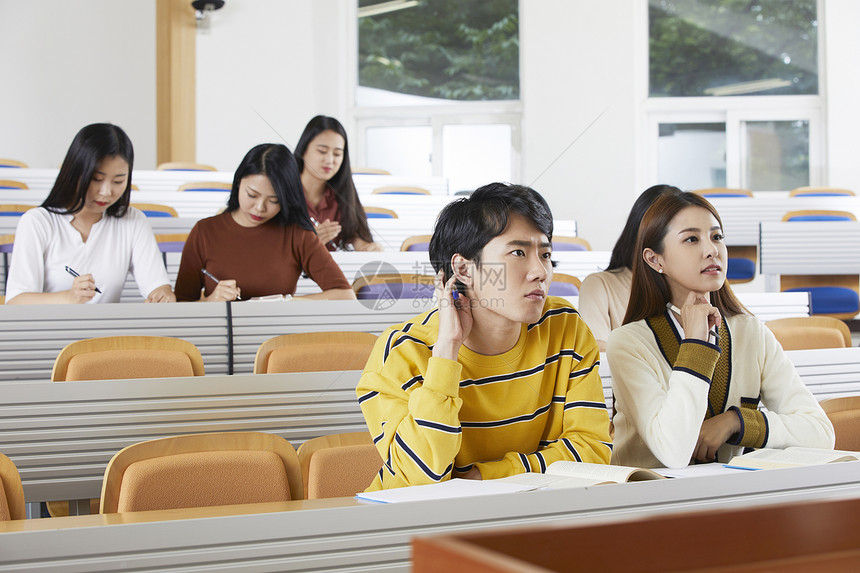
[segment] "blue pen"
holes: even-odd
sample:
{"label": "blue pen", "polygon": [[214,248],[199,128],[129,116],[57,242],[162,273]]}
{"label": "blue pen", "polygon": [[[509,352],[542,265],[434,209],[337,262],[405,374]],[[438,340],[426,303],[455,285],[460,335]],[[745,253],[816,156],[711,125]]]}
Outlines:
{"label": "blue pen", "polygon": [[[65,266],[65,271],[69,274],[74,277],[79,277],[80,275],[75,270],[68,266]],[[101,294],[102,290],[101,292],[98,287],[95,287],[95,292]]]}
{"label": "blue pen", "polygon": [[218,283],[221,281],[213,275],[207,270],[206,269],[202,269],[202,273],[209,278]]}

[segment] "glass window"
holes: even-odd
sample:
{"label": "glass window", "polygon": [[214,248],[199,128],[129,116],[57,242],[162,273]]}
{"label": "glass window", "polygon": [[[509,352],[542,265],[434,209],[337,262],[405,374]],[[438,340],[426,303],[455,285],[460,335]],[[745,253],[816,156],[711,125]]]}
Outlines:
{"label": "glass window", "polygon": [[519,100],[518,0],[438,0],[428,1],[406,0],[358,0],[358,77],[357,102],[360,106],[377,105],[424,105],[449,101]]}
{"label": "glass window", "polygon": [[649,93],[651,97],[680,97],[758,95],[799,95],[818,94],[818,27],[817,0],[649,0]]}
{"label": "glass window", "polygon": [[444,125],[442,130],[443,168],[443,176],[448,178],[450,191],[471,190],[492,181],[512,181],[511,147],[512,130],[509,124],[480,124],[478,125]]}
{"label": "glass window", "polygon": [[431,126],[379,126],[366,129],[366,163],[368,167],[384,169],[395,175],[422,177],[432,177],[432,164],[431,159],[433,147],[433,131]]}
{"label": "glass window", "polygon": [[684,190],[693,190],[726,186],[726,123],[660,123],[658,145],[658,176],[660,182],[677,186]]}
{"label": "glass window", "polygon": [[745,159],[747,188],[754,191],[787,190],[809,185],[810,181],[809,139],[809,121],[747,121],[745,127],[746,155]]}

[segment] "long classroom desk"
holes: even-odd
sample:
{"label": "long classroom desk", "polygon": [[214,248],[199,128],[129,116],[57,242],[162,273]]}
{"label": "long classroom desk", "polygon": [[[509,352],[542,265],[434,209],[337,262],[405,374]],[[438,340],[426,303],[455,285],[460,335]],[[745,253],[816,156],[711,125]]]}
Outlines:
{"label": "long classroom desk", "polygon": [[[22,474],[27,502],[61,499],[98,498],[102,474],[110,457],[124,446],[148,439],[186,433],[241,430],[267,431],[283,436],[297,446],[311,437],[366,429],[354,392],[360,371],[341,372],[257,375],[211,376],[187,378],[68,382],[42,382],[32,381],[0,383],[0,450],[14,461]],[[795,351],[789,353],[803,381],[818,399],[860,394],[860,348]],[[611,408],[611,367],[602,355],[600,374],[607,406]]]}
{"label": "long classroom desk", "polygon": [[123,514],[85,516],[0,523],[0,571],[34,569],[67,573],[124,570],[180,570],[329,571],[343,572],[368,571],[406,572],[410,570],[410,541],[416,536],[525,526],[609,523],[662,514],[760,506],[815,500],[857,499],[860,495],[860,461],[826,465],[557,490],[547,490],[478,497],[393,504],[364,504],[350,498]]}
{"label": "long classroom desk", "polygon": [[[435,301],[426,298],[396,300],[389,305],[371,301],[270,301],[229,303],[187,303],[159,304],[131,303],[100,305],[0,305],[0,380],[49,380],[55,358],[67,344],[81,339],[121,335],[171,336],[188,340],[201,349],[207,374],[250,373],[256,350],[263,341],[278,335],[291,333],[348,330],[379,334],[389,326],[403,322],[433,307]],[[740,299],[751,311],[764,320],[783,317],[808,315],[809,303],[807,293],[740,294]],[[577,305],[577,297],[570,297],[572,304]]]}

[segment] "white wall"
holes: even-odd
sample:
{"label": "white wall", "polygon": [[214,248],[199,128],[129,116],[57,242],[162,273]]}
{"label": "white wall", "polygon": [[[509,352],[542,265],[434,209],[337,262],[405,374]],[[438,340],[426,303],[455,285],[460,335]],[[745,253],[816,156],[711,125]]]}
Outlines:
{"label": "white wall", "polygon": [[544,0],[540,2],[520,2],[521,28],[521,73],[523,110],[523,182],[532,186],[547,198],[556,218],[577,220],[579,233],[597,249],[611,249],[626,219],[629,207],[641,191],[635,188],[635,157],[636,117],[634,75],[634,16],[629,0]]}
{"label": "white wall", "polygon": [[318,112],[344,118],[345,83],[339,55],[345,51],[343,28],[347,21],[338,13],[345,8],[345,0],[231,0],[221,9],[213,14],[210,32],[197,32],[197,161],[228,171],[234,170],[249,149],[258,143],[281,142],[293,149],[307,121]]}
{"label": "white wall", "polygon": [[135,147],[136,167],[154,169],[156,160],[155,45],[155,0],[119,1],[113,0],[0,0],[0,156],[21,160],[33,167],[58,167],[77,131],[88,123],[111,122],[120,126],[129,134]]}

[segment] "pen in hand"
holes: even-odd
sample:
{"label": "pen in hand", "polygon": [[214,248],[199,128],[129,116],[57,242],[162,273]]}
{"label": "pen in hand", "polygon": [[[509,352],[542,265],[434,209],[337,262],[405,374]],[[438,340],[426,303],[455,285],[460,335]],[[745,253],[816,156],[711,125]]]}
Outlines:
{"label": "pen in hand", "polygon": [[[209,278],[216,283],[216,290],[221,281],[210,272],[206,269],[204,267],[201,271],[203,275]],[[239,295],[235,295],[235,300],[241,300],[241,297]],[[238,286],[237,289],[238,292]],[[214,290],[213,293],[214,295]]]}
{"label": "pen in hand", "polygon": [[[80,277],[79,273],[75,271],[75,270],[68,266],[65,266],[65,271],[69,274],[74,277]],[[101,292],[98,287],[94,287],[95,293],[102,294],[102,290]]]}

